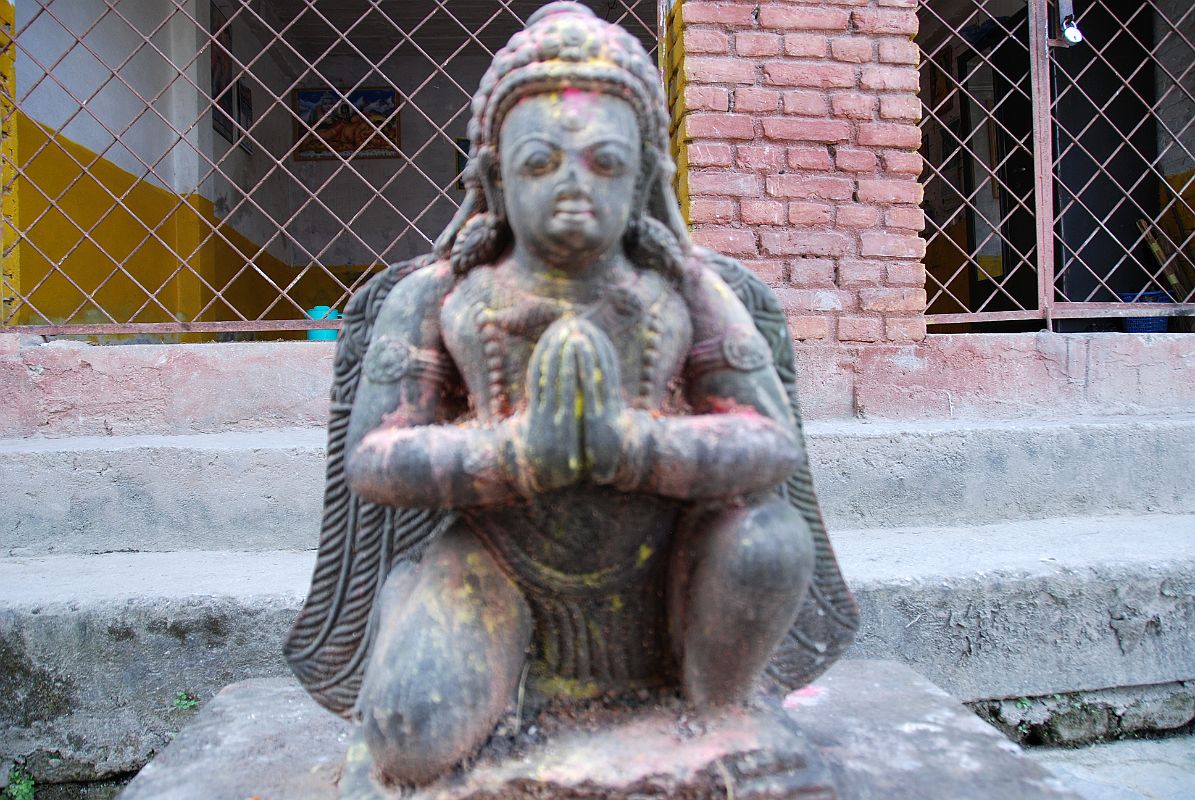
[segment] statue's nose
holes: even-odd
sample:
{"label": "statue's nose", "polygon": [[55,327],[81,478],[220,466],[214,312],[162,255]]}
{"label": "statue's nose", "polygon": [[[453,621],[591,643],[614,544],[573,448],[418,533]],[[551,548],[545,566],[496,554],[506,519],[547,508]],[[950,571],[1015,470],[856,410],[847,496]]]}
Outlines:
{"label": "statue's nose", "polygon": [[581,178],[581,174],[576,160],[570,158],[564,163],[561,180],[556,189],[556,199],[568,199],[580,197],[588,197],[588,191]]}

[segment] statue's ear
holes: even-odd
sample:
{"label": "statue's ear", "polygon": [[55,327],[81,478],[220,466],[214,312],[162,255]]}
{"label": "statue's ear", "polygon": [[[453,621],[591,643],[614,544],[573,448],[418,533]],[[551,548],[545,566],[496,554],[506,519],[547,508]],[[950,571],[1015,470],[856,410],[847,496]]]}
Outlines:
{"label": "statue's ear", "polygon": [[488,210],[501,220],[505,220],[505,211],[499,161],[492,146],[488,145],[480,148],[474,157],[475,165],[475,173],[482,187],[486,198]]}

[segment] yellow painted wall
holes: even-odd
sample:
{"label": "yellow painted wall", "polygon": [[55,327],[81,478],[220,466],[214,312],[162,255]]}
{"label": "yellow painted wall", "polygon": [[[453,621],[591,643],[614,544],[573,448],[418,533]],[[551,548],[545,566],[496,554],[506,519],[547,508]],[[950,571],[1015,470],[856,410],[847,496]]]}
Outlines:
{"label": "yellow painted wall", "polygon": [[[1160,186],[1160,207],[1167,210],[1159,221],[1164,243],[1164,253],[1179,251],[1163,279],[1173,299],[1179,302],[1195,302],[1191,287],[1195,287],[1195,243],[1190,242],[1195,233],[1195,215],[1192,211],[1195,206],[1195,170],[1188,170],[1178,174],[1167,176]],[[1175,320],[1180,327],[1171,326],[1170,331],[1182,330],[1195,331],[1195,320]]]}
{"label": "yellow painted wall", "polygon": [[670,142],[673,157],[677,167],[675,189],[685,221],[689,220],[689,188],[688,183],[687,140],[684,121],[685,83],[683,66],[684,52],[683,21],[681,11],[682,0],[676,0],[666,17],[665,40],[660,48],[661,62],[671,119]]}
{"label": "yellow painted wall", "polygon": [[16,174],[17,153],[16,122],[14,98],[16,97],[14,28],[15,24],[15,6],[8,0],[0,0],[0,182],[0,247],[0,325],[6,324],[16,311],[16,291],[20,283],[19,263],[16,251],[18,221],[17,217],[18,201]]}
{"label": "yellow painted wall", "polygon": [[[64,138],[17,112],[19,224],[24,237],[19,246],[21,289],[27,300],[18,313],[16,324],[130,322],[157,322],[194,319],[201,300],[192,281],[171,276],[182,259],[197,267],[203,254],[187,247],[186,225],[196,226],[201,211],[194,198],[183,198],[143,181],[81,146]],[[162,305],[146,299],[155,292]],[[86,293],[94,293],[94,302],[87,300]]]}
{"label": "yellow painted wall", "polygon": [[966,218],[962,218],[943,230],[944,235],[936,236],[929,242],[924,262],[928,273],[934,277],[937,283],[945,286],[946,292],[931,301],[927,314],[944,313],[956,313],[970,307],[970,268],[964,269],[963,265],[969,263]]}
{"label": "yellow painted wall", "polygon": [[1186,243],[1195,230],[1195,215],[1192,211],[1195,206],[1195,170],[1189,170],[1178,174],[1166,176],[1164,184],[1160,186],[1159,199],[1161,207],[1169,210],[1161,217],[1161,224],[1172,241],[1178,243]]}
{"label": "yellow painted wall", "polygon": [[[302,309],[336,302],[342,291],[323,270],[309,270],[292,286],[298,270],[268,253],[217,218],[211,202],[197,194],[181,196],[147,182],[18,112],[14,112],[19,174],[5,198],[5,212],[12,206],[23,238],[5,260],[5,269],[27,299],[8,324],[212,321],[244,318],[297,319],[303,315],[294,305],[278,296],[284,288]],[[349,273],[362,267],[331,268],[334,272]],[[16,238],[16,231],[6,226],[6,237]]]}

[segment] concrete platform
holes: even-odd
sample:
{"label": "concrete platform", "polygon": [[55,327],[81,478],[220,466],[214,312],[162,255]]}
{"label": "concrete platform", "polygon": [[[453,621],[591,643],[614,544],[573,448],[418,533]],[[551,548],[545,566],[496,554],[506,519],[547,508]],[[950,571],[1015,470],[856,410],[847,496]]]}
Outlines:
{"label": "concrete platform", "polygon": [[[1011,419],[1195,413],[1195,393],[1183,390],[1195,383],[1195,340],[1188,334],[1040,333],[928,335],[920,344],[898,345],[803,342],[796,345],[797,374],[803,409],[810,419]],[[202,344],[150,344],[95,347],[64,339],[43,345],[37,338],[0,332],[0,394],[8,401],[0,407],[0,437],[170,434],[258,430],[290,426],[322,426],[326,423],[334,343],[305,341]]]}
{"label": "concrete platform", "polygon": [[1195,515],[1175,515],[1087,517],[1023,521],[971,527],[932,527],[835,531],[832,536],[846,578],[860,605],[862,624],[851,657],[889,658],[908,663],[957,697],[968,701],[998,697],[1018,697],[1195,679]]}
{"label": "concrete platform", "polygon": [[[1015,422],[888,423],[826,422],[808,425],[808,442],[816,485],[831,529],[990,523],[1022,519],[1132,513],[1195,513],[1195,417]],[[6,513],[0,523],[0,556],[129,551],[306,549],[316,546],[323,491],[325,431],[319,427],[236,433],[0,440],[0,485],[5,486]]]}
{"label": "concrete platform", "polygon": [[[958,800],[1005,800],[1010,797],[1044,800],[1079,800],[1061,782],[941,690],[902,665],[885,662],[841,662],[819,681],[787,699],[788,714],[832,771],[840,800]],[[220,694],[176,740],[134,779],[121,797],[125,800],[240,800],[252,796],[308,800],[335,799],[339,763],[348,745],[348,726],[311,702],[297,685],[288,681],[251,681],[233,685]],[[602,789],[602,783],[618,784],[623,775],[587,784],[590,794],[559,794],[558,776],[567,764],[581,765],[603,746],[582,735],[587,750],[574,753],[569,741],[549,742],[508,763],[512,775],[536,776],[522,779],[498,777],[492,792],[477,794],[450,780],[421,792],[419,796],[475,798],[629,797]],[[694,800],[740,796],[780,797],[784,794],[752,795],[729,770],[707,790],[684,795]],[[718,736],[716,725],[703,726],[700,719],[691,720],[687,745],[703,749]],[[636,798],[664,797],[648,779]],[[502,770],[504,761],[490,766],[483,758],[479,770]]]}
{"label": "concrete platform", "polygon": [[[1195,680],[1195,514],[1042,520],[967,528],[953,527],[845,530],[833,534],[843,567],[863,610],[860,638],[847,657],[892,659],[908,663],[964,701]],[[192,714],[172,706],[175,693],[186,690],[206,702],[226,684],[243,678],[286,675],[280,644],[307,590],[314,552],[183,551],[0,559],[0,757],[0,767],[13,758],[30,759],[42,781],[86,780],[139,768]]]}

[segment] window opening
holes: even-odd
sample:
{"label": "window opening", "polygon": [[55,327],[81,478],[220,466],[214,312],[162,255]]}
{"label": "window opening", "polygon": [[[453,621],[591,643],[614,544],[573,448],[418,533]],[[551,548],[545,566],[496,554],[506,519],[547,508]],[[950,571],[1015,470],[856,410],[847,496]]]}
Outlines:
{"label": "window opening", "polygon": [[1076,0],[1071,5],[1081,41],[1073,45],[1064,38],[1058,8],[1046,0],[949,0],[922,4],[920,34],[927,228],[928,322],[936,332],[1035,330],[1051,324],[1056,330],[1190,330],[1195,304],[1195,81],[1195,10],[1184,0]]}
{"label": "window opening", "polygon": [[[466,128],[471,97],[494,53],[545,0],[163,0],[33,0],[16,4],[0,54],[4,243],[0,295],[0,328],[60,335],[84,335],[96,341],[275,338],[329,325],[311,315],[334,317],[351,293],[383,265],[426,252],[464,197],[459,178],[467,156]],[[653,51],[657,40],[657,0],[591,0],[587,4],[606,19],[619,22]]]}

